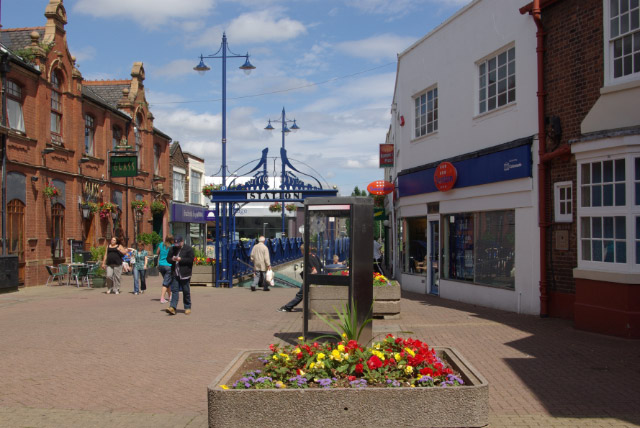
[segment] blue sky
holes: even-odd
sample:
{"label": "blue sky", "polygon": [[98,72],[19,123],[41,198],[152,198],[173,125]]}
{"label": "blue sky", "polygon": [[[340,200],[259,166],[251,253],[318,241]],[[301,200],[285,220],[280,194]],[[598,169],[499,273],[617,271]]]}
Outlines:
{"label": "blue sky", "polygon": [[[269,156],[278,156],[281,140],[280,131],[264,131],[268,118],[277,119],[285,106],[288,119],[296,119],[301,130],[287,135],[286,144],[289,158],[312,167],[332,185],[337,185],[341,194],[349,195],[356,185],[363,189],[371,181],[382,178],[382,172],[378,167],[378,145],[384,142],[389,123],[396,68],[396,55],[463,7],[470,0],[296,0],[66,0],[68,45],[85,79],[128,79],[134,61],[143,61],[146,73],[145,88],[157,128],[181,143],[183,149],[205,159],[208,175],[218,173],[221,162],[221,60],[209,60],[210,71],[202,77],[192,70],[201,54],[214,54],[220,47],[222,32],[226,31],[230,49],[239,54],[249,53],[256,68],[249,77],[237,68],[244,62],[240,59],[229,60],[227,66],[227,162],[231,172],[261,155],[262,148],[269,147]],[[5,0],[2,4],[2,24],[4,28],[44,26],[47,0]]]}

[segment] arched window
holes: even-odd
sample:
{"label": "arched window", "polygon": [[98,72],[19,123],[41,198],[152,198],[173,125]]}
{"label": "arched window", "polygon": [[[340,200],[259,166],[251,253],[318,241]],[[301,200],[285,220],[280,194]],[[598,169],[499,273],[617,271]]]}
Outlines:
{"label": "arched window", "polygon": [[63,133],[62,124],[62,119],[63,115],[62,108],[62,104],[61,81],[58,73],[54,71],[51,76],[51,83],[52,87],[51,98],[51,123],[50,127],[52,143],[61,145],[63,141],[62,137]]}
{"label": "arched window", "polygon": [[138,169],[142,169],[143,165],[142,158],[142,137],[140,128],[142,123],[142,119],[140,115],[136,115],[134,130],[136,149],[138,156]]}
{"label": "arched window", "polygon": [[52,240],[52,254],[53,258],[64,258],[64,239],[65,235],[64,222],[64,215],[65,209],[63,205],[59,203],[57,203],[52,206],[52,229],[53,233]]}
{"label": "arched window", "polygon": [[25,204],[18,199],[13,199],[7,205],[7,232],[8,250],[9,254],[17,254],[19,258],[20,263],[24,262],[24,255],[25,209]]}
{"label": "arched window", "polygon": [[90,155],[94,156],[94,148],[95,126],[95,120],[91,115],[85,114],[85,142],[84,153]]}
{"label": "arched window", "polygon": [[122,130],[121,128],[117,126],[113,126],[112,131],[112,150],[116,150],[117,146],[119,145],[122,138]]}
{"label": "arched window", "polygon": [[158,144],[154,144],[154,175],[159,175],[160,155],[160,148]]}
{"label": "arched window", "polygon": [[23,104],[22,89],[17,83],[9,79],[6,83],[7,105],[7,117],[10,128],[25,133],[25,128],[22,105]]}

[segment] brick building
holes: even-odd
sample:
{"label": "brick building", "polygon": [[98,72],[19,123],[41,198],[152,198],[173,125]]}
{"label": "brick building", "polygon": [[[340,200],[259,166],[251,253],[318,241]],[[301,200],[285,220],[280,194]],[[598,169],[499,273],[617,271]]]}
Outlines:
{"label": "brick building", "polygon": [[[1,49],[7,56],[10,68],[6,76],[6,134],[7,242],[8,252],[19,256],[19,283],[26,285],[43,284],[47,278],[45,266],[70,261],[72,242],[76,250],[105,245],[113,233],[121,231],[130,246],[134,239],[134,214],[129,203],[137,199],[150,203],[159,199],[168,206],[172,187],[169,168],[169,146],[172,138],[153,127],[154,117],[148,108],[144,87],[145,71],[142,63],[133,63],[131,79],[112,81],[84,81],[66,44],[66,12],[61,0],[51,0],[45,10],[46,23],[43,27],[4,29],[0,30]],[[111,177],[110,166],[111,152],[129,150],[137,157],[138,176],[129,178]],[[138,231],[147,233],[154,230],[162,235],[168,223],[168,212],[154,214],[147,210],[137,226]],[[107,202],[114,205],[114,213],[96,211]],[[57,195],[50,194],[55,187]]]}
{"label": "brick building", "polygon": [[544,140],[547,185],[544,198],[546,207],[543,219],[547,250],[543,266],[548,266],[545,274],[549,315],[573,319],[577,328],[626,337],[640,338],[640,6],[637,0],[540,0],[523,7],[520,13],[531,13],[538,25],[538,50],[543,59],[541,68],[543,88],[538,91],[543,103],[540,125]]}

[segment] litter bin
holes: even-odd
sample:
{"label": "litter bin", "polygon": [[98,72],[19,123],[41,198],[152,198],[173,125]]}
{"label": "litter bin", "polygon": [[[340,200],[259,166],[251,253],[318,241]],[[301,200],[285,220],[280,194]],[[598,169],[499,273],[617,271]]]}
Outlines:
{"label": "litter bin", "polygon": [[15,289],[19,286],[18,265],[18,255],[0,255],[0,291],[5,291],[9,289]]}

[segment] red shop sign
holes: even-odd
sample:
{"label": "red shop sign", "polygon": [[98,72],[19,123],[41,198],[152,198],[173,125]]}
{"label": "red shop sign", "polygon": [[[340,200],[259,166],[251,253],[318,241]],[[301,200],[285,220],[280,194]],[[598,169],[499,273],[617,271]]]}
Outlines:
{"label": "red shop sign", "polygon": [[390,182],[382,180],[378,180],[373,182],[372,182],[367,186],[367,190],[374,195],[385,195],[393,192],[394,188],[394,184]]}
{"label": "red shop sign", "polygon": [[434,180],[436,188],[440,191],[445,192],[450,190],[454,187],[457,177],[457,172],[454,166],[449,162],[442,162],[436,167],[434,175]]}

